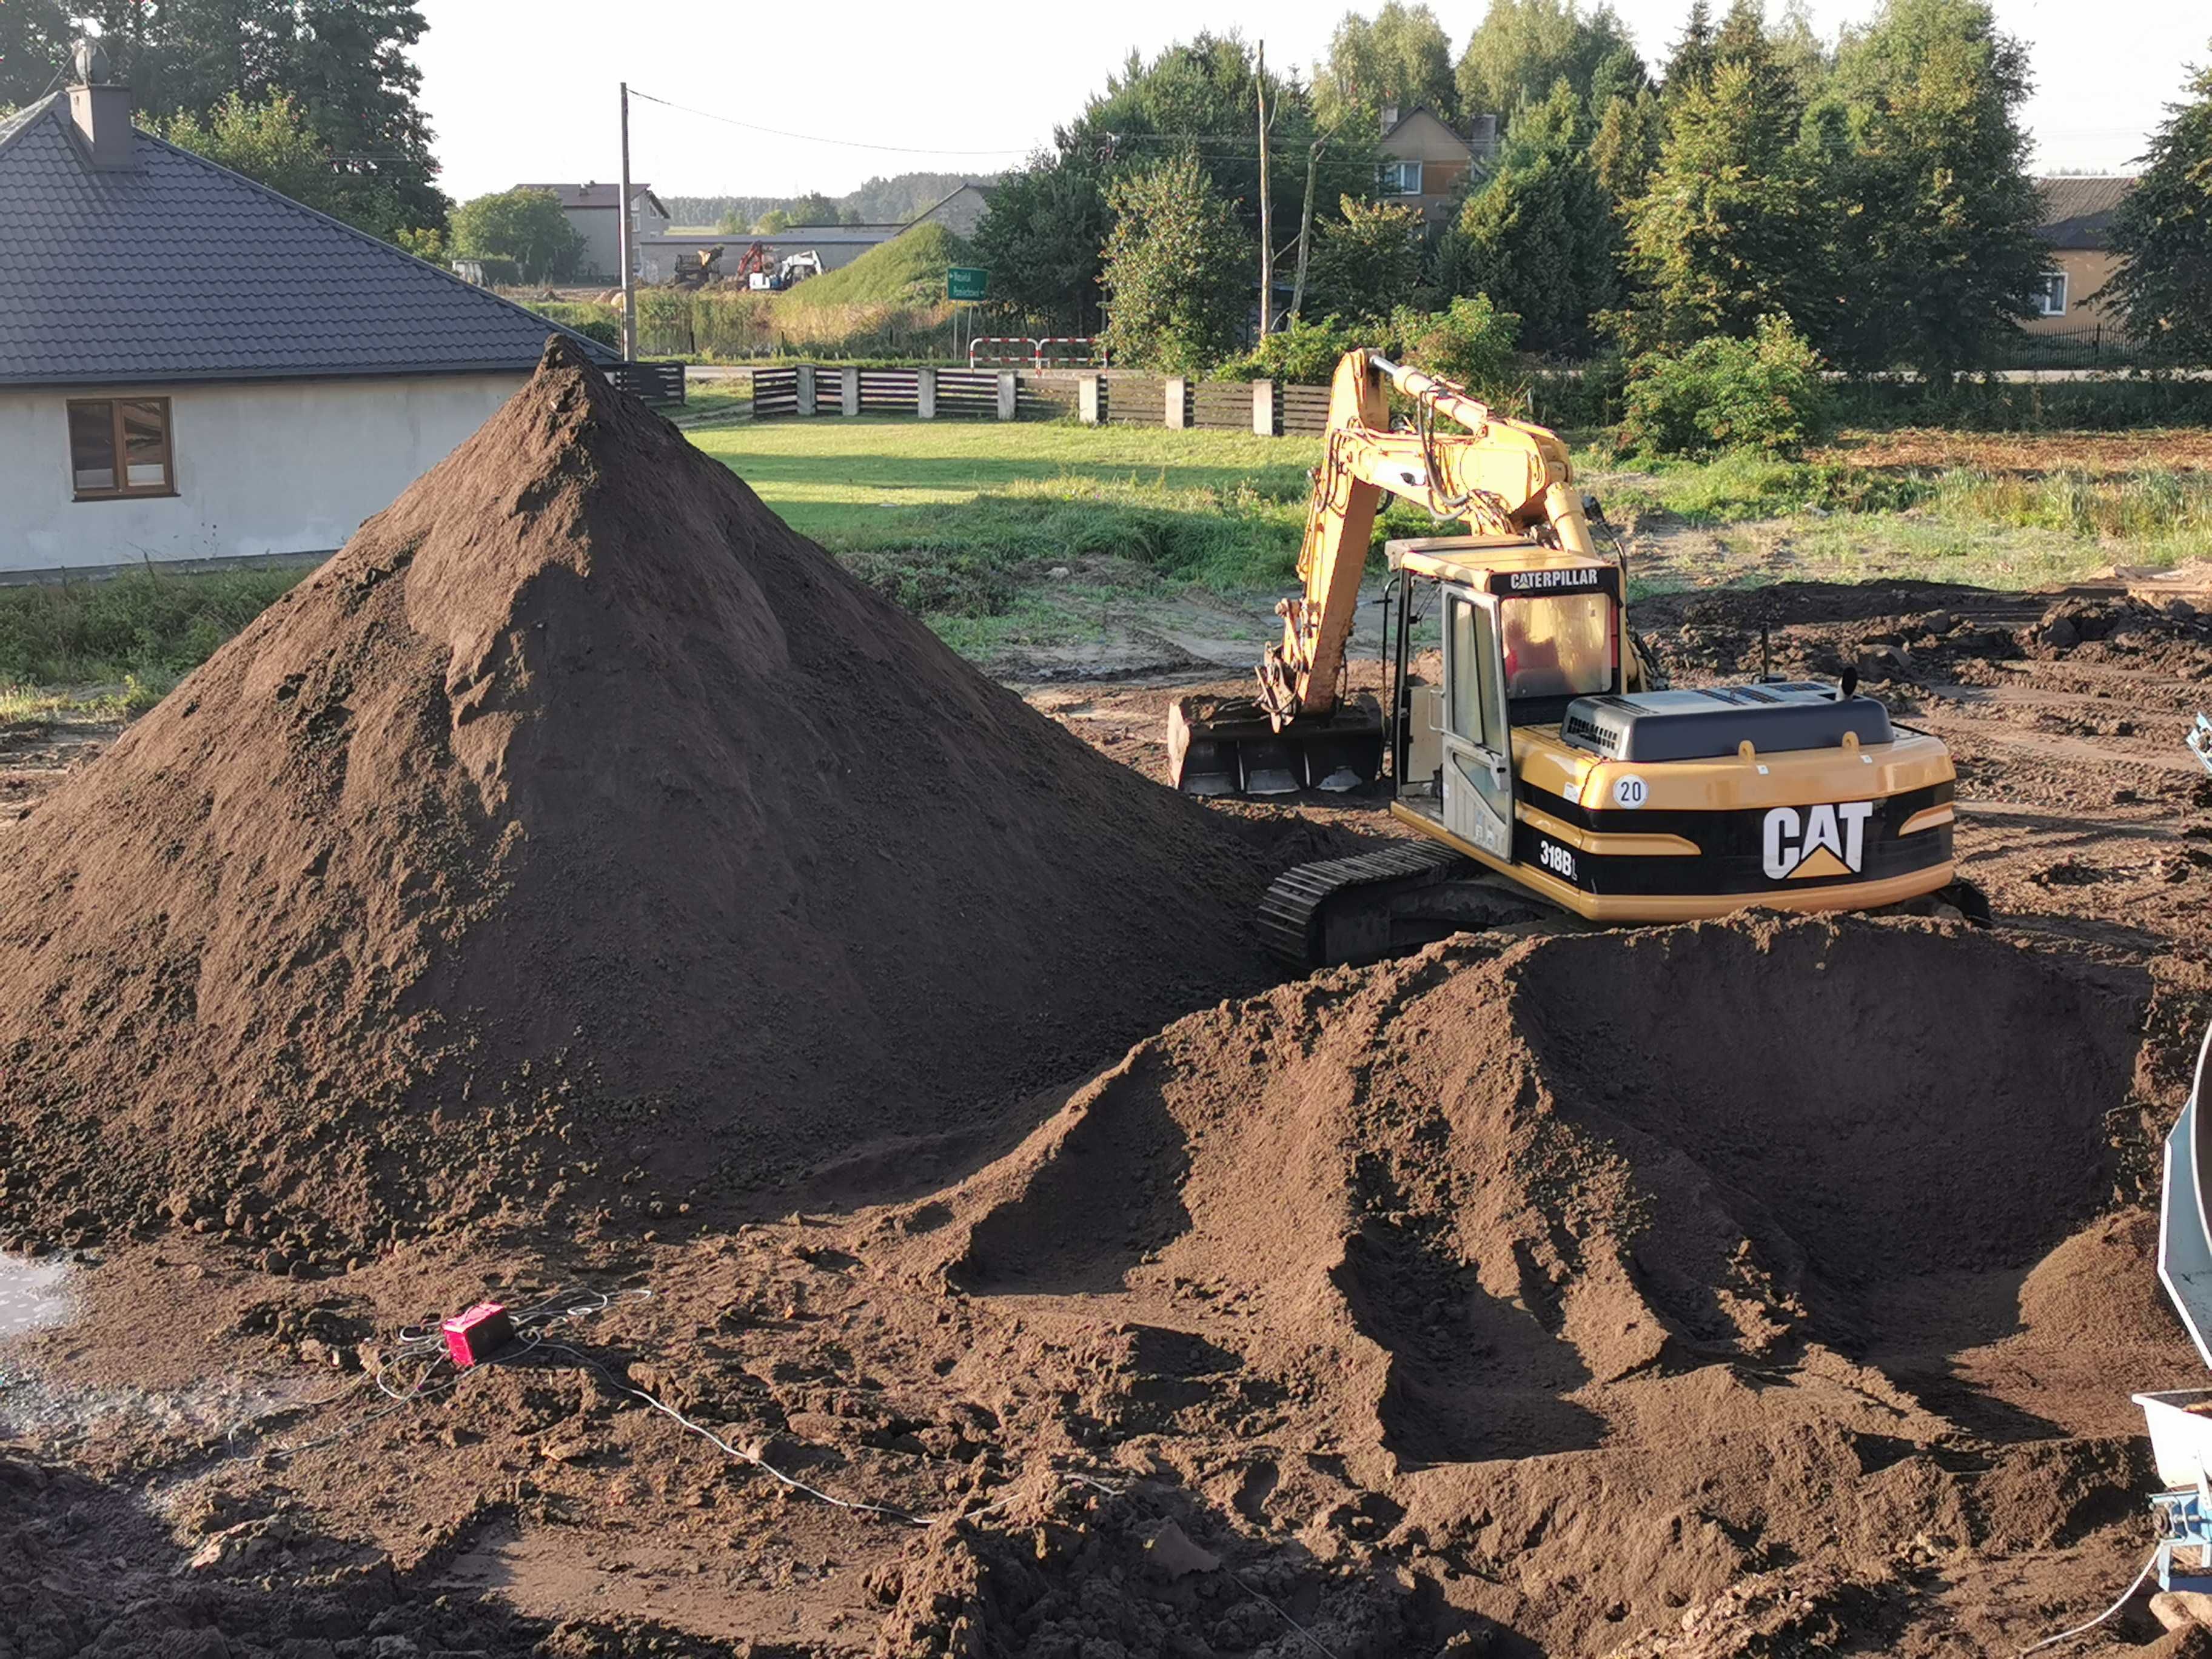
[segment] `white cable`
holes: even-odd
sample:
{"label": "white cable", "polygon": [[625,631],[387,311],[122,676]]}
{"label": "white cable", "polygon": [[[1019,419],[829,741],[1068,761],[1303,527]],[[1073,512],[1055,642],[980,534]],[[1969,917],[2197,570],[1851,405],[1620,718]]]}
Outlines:
{"label": "white cable", "polygon": [[2108,1621],[2123,1608],[2149,1577],[2157,1562],[2159,1552],[2156,1547],[2125,1591],[2104,1612],[2083,1624],[2042,1640],[2022,1650],[2017,1659],[2028,1659],[2028,1656],[2081,1636]]}

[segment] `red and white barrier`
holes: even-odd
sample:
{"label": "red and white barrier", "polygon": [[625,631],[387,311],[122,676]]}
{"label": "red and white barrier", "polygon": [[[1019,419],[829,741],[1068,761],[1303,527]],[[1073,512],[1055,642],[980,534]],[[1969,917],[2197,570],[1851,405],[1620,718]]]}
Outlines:
{"label": "red and white barrier", "polygon": [[[1103,343],[1094,337],[983,337],[969,342],[967,359],[970,368],[1026,364],[1040,371],[1048,368],[1106,367],[1107,353]],[[1080,347],[1082,355],[1054,356],[1050,349],[1057,347]]]}

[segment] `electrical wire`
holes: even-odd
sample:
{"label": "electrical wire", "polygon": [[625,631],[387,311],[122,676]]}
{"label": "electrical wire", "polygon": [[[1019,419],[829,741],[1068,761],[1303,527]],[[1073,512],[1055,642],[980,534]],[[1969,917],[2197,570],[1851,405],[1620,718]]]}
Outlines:
{"label": "electrical wire", "polygon": [[2135,1595],[2149,1577],[2157,1562],[2159,1551],[2154,1549],[2130,1584],[2112,1605],[2094,1618],[2081,1625],[2042,1640],[2021,1650],[2017,1659],[2027,1659],[2029,1656],[2083,1635],[2114,1617]]}
{"label": "electrical wire", "polygon": [[1028,155],[1036,146],[979,149],[938,149],[881,144],[798,132],[770,127],[691,106],[629,88],[629,95],[691,115],[745,130],[796,141],[879,152],[935,156],[988,156]]}

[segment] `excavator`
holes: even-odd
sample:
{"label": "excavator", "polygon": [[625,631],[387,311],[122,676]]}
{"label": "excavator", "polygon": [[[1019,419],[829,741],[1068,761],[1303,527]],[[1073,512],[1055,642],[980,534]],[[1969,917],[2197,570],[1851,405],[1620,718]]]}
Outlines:
{"label": "excavator", "polygon": [[[1851,669],[1838,684],[1763,678],[1749,684],[1671,690],[1626,617],[1626,557],[1618,536],[1601,551],[1592,532],[1603,513],[1577,490],[1565,444],[1546,428],[1501,416],[1452,383],[1359,349],[1340,361],[1298,565],[1304,592],[1277,605],[1283,636],[1267,648],[1250,696],[1178,699],[1169,716],[1170,780],[1199,796],[1385,787],[1392,816],[1415,835],[1381,851],[1297,866],[1279,877],[1262,902],[1259,924],[1273,950],[1302,969],[1400,955],[1455,931],[1559,912],[1601,925],[1685,921],[1757,905],[1805,912],[1916,905],[1987,922],[1987,901],[1955,875],[1953,761],[1940,739],[1894,723],[1881,702],[1857,694]],[[1386,495],[1404,498],[1471,533],[1389,542],[1384,699],[1346,694],[1347,653],[1376,517]],[[1415,652],[1417,632],[1437,623],[1440,652]],[[1411,410],[1394,430],[1392,393]]]}

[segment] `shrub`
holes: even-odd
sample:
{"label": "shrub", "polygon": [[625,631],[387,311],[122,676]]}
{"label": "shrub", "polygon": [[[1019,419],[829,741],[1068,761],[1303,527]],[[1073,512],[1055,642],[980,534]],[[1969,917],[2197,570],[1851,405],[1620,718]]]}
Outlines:
{"label": "shrub", "polygon": [[1498,309],[1486,295],[1455,298],[1443,312],[1424,313],[1401,307],[1392,316],[1391,325],[1397,349],[1407,363],[1455,382],[1500,409],[1515,409],[1525,403],[1527,386],[1514,358],[1522,321],[1516,314]]}
{"label": "shrub", "polygon": [[1346,352],[1364,347],[1390,350],[1395,343],[1390,326],[1382,323],[1346,322],[1334,314],[1317,321],[1301,319],[1273,334],[1249,354],[1225,362],[1214,374],[1218,380],[1275,380],[1300,384],[1326,384],[1331,380],[1338,362]]}
{"label": "shrub", "polygon": [[1626,414],[1618,437],[1622,450],[1650,455],[1705,453],[1715,450],[1748,449],[1778,456],[1791,456],[1832,428],[1834,399],[1823,378],[1821,358],[1783,315],[1771,313],[1759,319],[1751,340],[1711,335],[1680,352],[1651,351],[1635,360],[1626,391]]}

